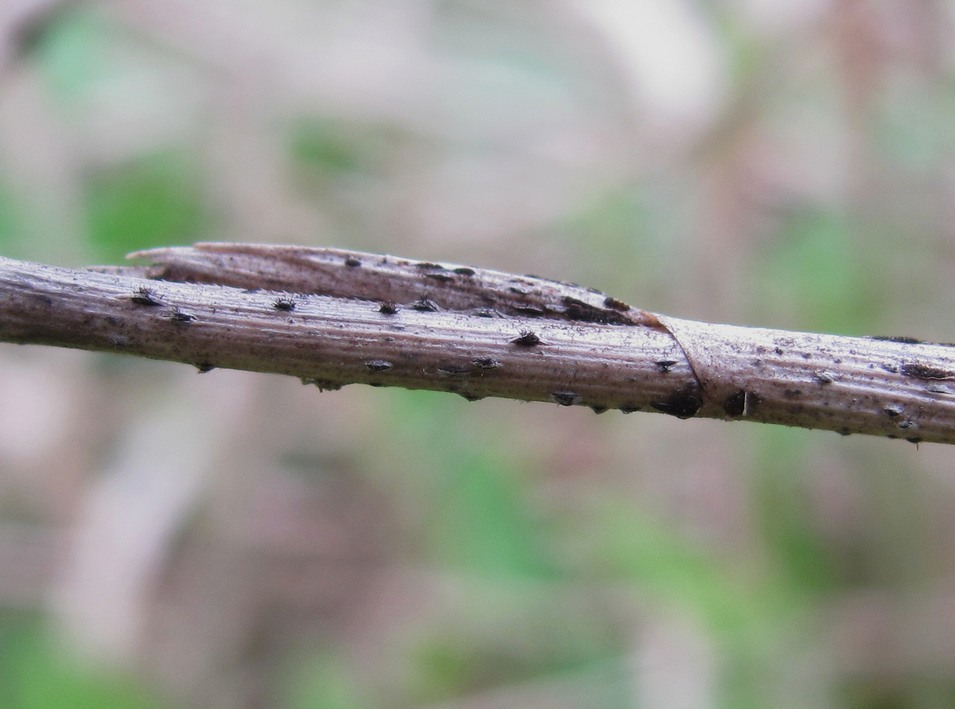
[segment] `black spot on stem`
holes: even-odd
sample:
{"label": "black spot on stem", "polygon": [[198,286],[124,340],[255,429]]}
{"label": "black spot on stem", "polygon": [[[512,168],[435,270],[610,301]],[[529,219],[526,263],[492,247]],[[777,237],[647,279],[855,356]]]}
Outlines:
{"label": "black spot on stem", "polygon": [[519,346],[528,347],[532,347],[540,344],[541,340],[533,331],[527,330],[520,330],[519,336],[511,340],[511,343]]}
{"label": "black spot on stem", "polygon": [[439,310],[439,306],[432,300],[425,298],[420,298],[411,306],[414,310],[422,312],[436,312]]}
{"label": "black spot on stem", "polygon": [[196,316],[181,311],[177,306],[170,315],[170,319],[174,322],[182,324],[190,323],[196,320]]}
{"label": "black spot on stem", "polygon": [[904,336],[873,336],[869,339],[880,341],[886,341],[907,344],[922,344],[921,340],[912,337]]}
{"label": "black spot on stem", "polygon": [[899,373],[905,376],[926,380],[948,380],[955,379],[955,372],[932,366],[925,365],[918,363],[902,363],[899,368]]}
{"label": "black spot on stem", "polygon": [[726,415],[733,418],[742,416],[745,404],[745,391],[740,390],[724,399],[723,408]]}
{"label": "black spot on stem", "polygon": [[564,307],[564,312],[569,319],[584,322],[599,324],[631,324],[628,319],[615,310],[597,307],[575,298],[564,296],[561,301]]}
{"label": "black spot on stem", "polygon": [[470,367],[453,364],[446,364],[438,367],[438,373],[447,376],[467,376],[471,372]]}
{"label": "black spot on stem", "polygon": [[543,317],[547,314],[543,307],[524,305],[526,306],[515,306],[514,310],[516,314],[527,317]]}
{"label": "black spot on stem", "polygon": [[148,287],[141,285],[130,299],[134,304],[151,307],[161,305],[161,303]]}
{"label": "black spot on stem", "polygon": [[571,406],[580,403],[581,397],[573,391],[558,391],[550,393],[553,401],[562,406]]}
{"label": "black spot on stem", "polygon": [[691,418],[698,412],[702,405],[702,400],[699,396],[695,386],[678,390],[672,393],[667,399],[651,402],[651,406],[661,412],[683,419]]}
{"label": "black spot on stem", "polygon": [[606,296],[603,302],[605,306],[614,310],[621,311],[625,311],[629,310],[630,306],[626,303],[610,296]]}
{"label": "black spot on stem", "polygon": [[301,381],[303,385],[313,385],[319,388],[320,391],[333,391],[341,389],[343,385],[335,381],[318,378],[302,378]]}
{"label": "black spot on stem", "polygon": [[480,357],[472,359],[472,364],[481,369],[486,370],[496,369],[503,366],[500,361],[492,357]]}

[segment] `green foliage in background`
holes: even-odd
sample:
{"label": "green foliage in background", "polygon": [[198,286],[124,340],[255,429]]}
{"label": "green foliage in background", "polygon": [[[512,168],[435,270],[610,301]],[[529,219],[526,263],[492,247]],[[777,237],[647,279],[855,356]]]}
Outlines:
{"label": "green foliage in background", "polygon": [[117,671],[108,671],[80,665],[76,659],[57,647],[41,621],[34,617],[4,613],[0,620],[0,705],[6,709],[60,709],[67,707],[78,709],[157,709],[169,706],[134,680]]}
{"label": "green foliage in background", "polygon": [[310,178],[317,180],[346,179],[350,176],[370,175],[379,171],[385,154],[390,148],[388,137],[383,127],[371,125],[363,126],[352,121],[338,120],[320,116],[298,118],[288,128],[287,148],[293,159]]}
{"label": "green foliage in background", "polygon": [[752,278],[754,291],[761,294],[757,302],[760,318],[767,323],[781,320],[784,313],[791,328],[842,334],[864,334],[874,315],[865,296],[860,259],[851,236],[851,223],[848,216],[816,208],[806,207],[793,210],[784,217],[782,225],[770,249],[758,255]]}
{"label": "green foliage in background", "polygon": [[[81,174],[83,227],[92,259],[115,263],[131,250],[201,240],[211,225],[202,187],[201,167],[191,146],[176,143],[151,146],[109,164],[83,167]],[[80,136],[102,100],[121,106],[129,106],[138,97],[145,113],[130,112],[128,120],[150,121],[149,111],[176,110],[166,104],[159,77],[155,73],[157,59],[148,48],[93,9],[80,9],[62,12],[44,27],[31,50],[46,82],[47,93],[62,110],[58,116],[67,130],[76,130]],[[4,225],[0,221],[0,236]]]}
{"label": "green foliage in background", "polygon": [[204,229],[208,224],[197,179],[197,170],[180,150],[143,156],[132,162],[99,171],[87,179],[86,210],[88,235],[98,258],[113,262],[119,261],[132,250],[172,244],[186,244],[203,239]]}
{"label": "green foliage in background", "polygon": [[284,679],[285,690],[283,692],[286,709],[373,709],[377,704],[373,702],[369,692],[353,674],[347,661],[333,652],[323,651],[303,653],[289,662]]}
{"label": "green foliage in background", "polygon": [[105,21],[99,13],[84,8],[61,12],[42,27],[42,32],[36,36],[31,50],[37,63],[47,80],[49,88],[54,98],[68,108],[75,108],[83,102],[95,88],[122,69],[110,56],[110,50],[115,46],[118,28]]}
{"label": "green foliage in background", "polygon": [[12,257],[19,255],[19,239],[22,232],[22,217],[19,213],[19,206],[14,198],[0,181],[0,248],[4,254]]}

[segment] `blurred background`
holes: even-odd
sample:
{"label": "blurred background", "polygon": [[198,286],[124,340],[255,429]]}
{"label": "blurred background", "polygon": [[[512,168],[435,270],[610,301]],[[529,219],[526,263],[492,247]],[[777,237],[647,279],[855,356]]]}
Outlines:
{"label": "blurred background", "polygon": [[[955,707],[955,453],[943,446],[759,426],[489,400],[354,386],[325,394],[290,379],[70,351],[0,345],[0,707],[556,708]],[[541,274],[599,288],[640,307],[688,318],[797,329],[955,340],[955,3],[950,0],[89,0],[4,0],[0,5],[0,255],[65,265],[120,262],[132,250],[206,239],[327,245]]]}

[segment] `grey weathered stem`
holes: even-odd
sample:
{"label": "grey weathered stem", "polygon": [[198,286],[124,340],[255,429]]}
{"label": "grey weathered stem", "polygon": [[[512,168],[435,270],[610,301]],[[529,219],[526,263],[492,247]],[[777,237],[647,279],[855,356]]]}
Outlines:
{"label": "grey weathered stem", "polygon": [[0,258],[0,341],[102,350],[194,364],[202,370],[219,367],[293,375],[327,390],[353,383],[448,391],[473,399],[490,396],[591,406],[597,412],[609,409],[661,411],[684,418],[691,416],[753,421],[945,443],[955,442],[955,347],[944,345],[824,335],[701,323],[648,314],[590,290],[543,279],[324,249],[230,245],[202,245],[147,253],[159,266],[99,270],[67,269]]}

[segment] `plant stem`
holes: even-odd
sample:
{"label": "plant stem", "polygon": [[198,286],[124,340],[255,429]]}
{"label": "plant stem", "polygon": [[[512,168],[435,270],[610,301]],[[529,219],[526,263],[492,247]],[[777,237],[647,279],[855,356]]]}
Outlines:
{"label": "plant stem", "polygon": [[904,438],[911,441],[955,442],[955,346],[905,341],[846,337],[693,322],[646,313],[587,289],[544,279],[324,249],[235,245],[199,245],[146,253],[159,265],[94,270],[61,268],[0,258],[0,341],[107,351],[193,364],[203,371],[218,367],[292,375],[327,390],[353,383],[455,392],[471,400],[489,396],[609,409],[658,411],[684,418],[693,416],[750,421]]}

